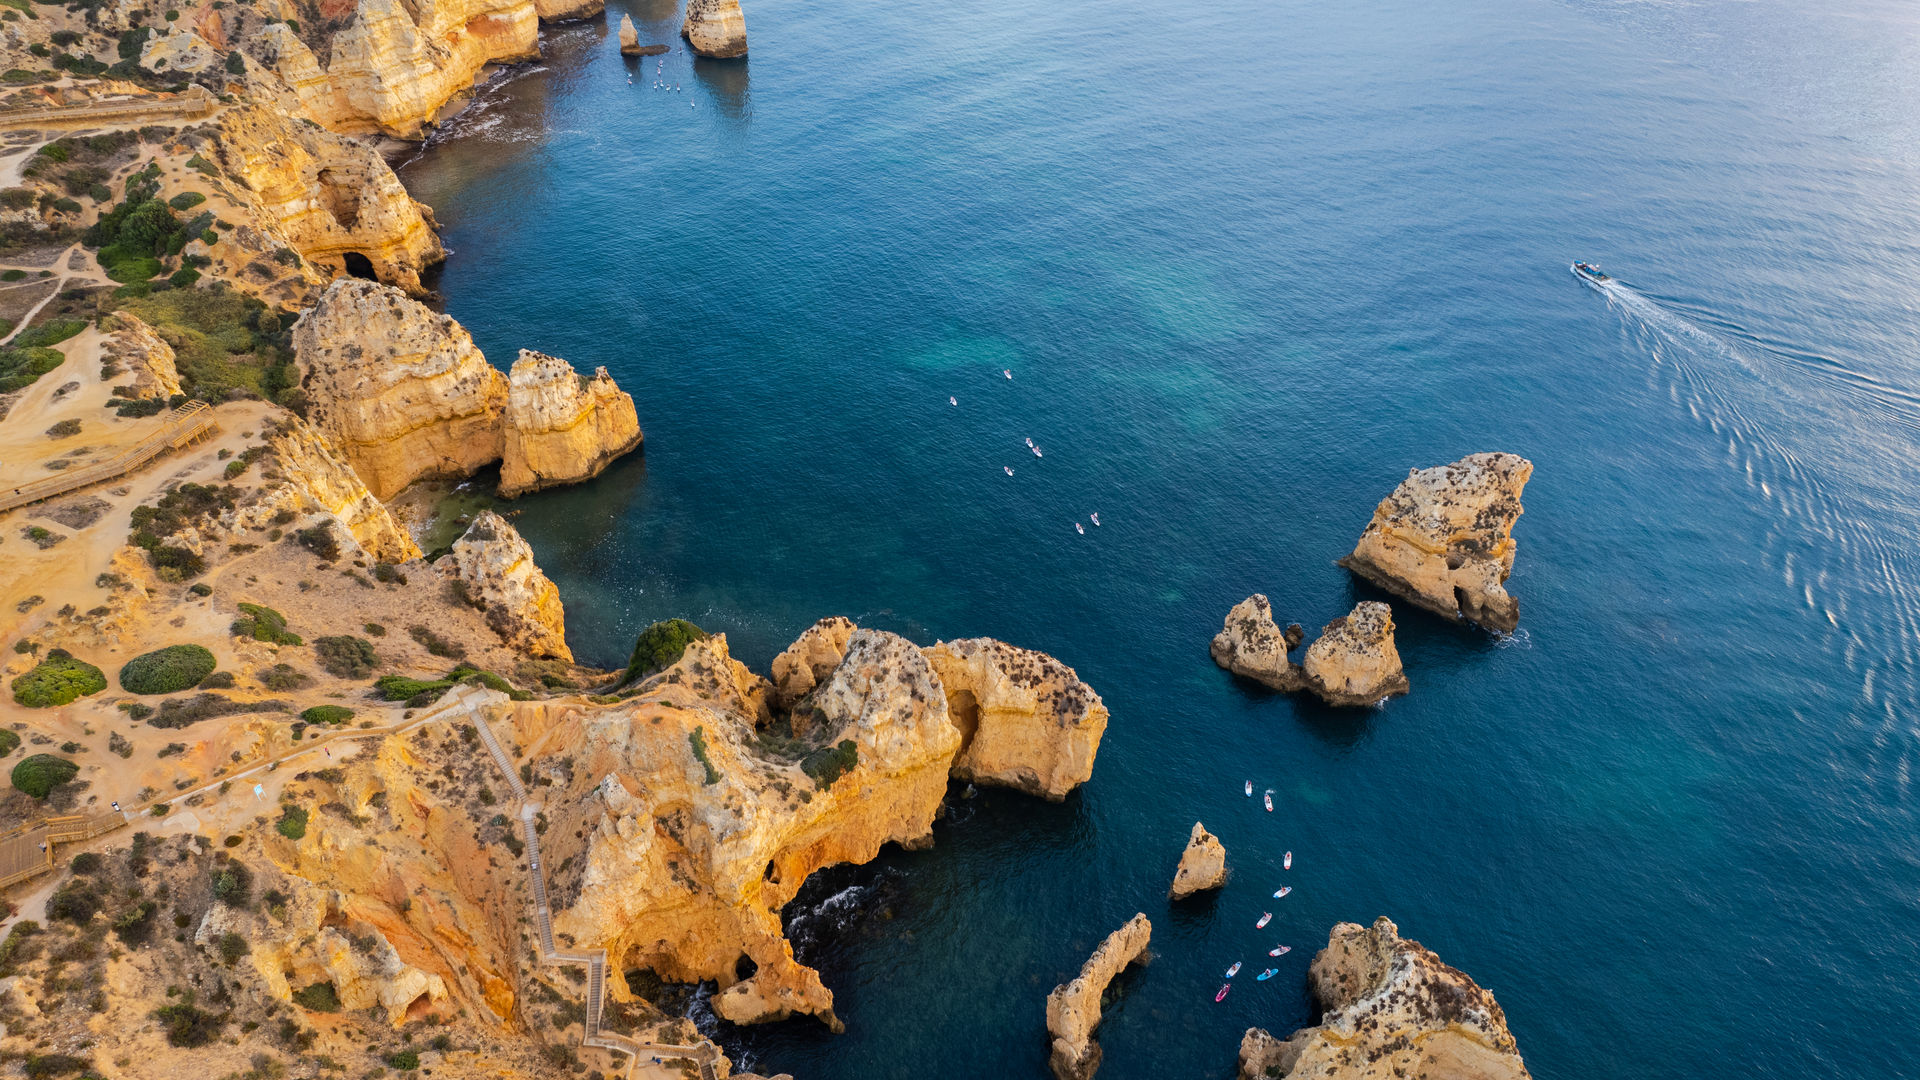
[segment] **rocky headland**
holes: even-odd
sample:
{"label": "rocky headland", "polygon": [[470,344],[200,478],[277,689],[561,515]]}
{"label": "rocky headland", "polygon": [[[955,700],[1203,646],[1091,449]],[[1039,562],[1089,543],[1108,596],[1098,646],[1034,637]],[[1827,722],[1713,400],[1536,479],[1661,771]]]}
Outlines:
{"label": "rocky headland", "polygon": [[1511,532],[1522,511],[1520,496],[1532,472],[1532,462],[1513,454],[1496,452],[1473,454],[1449,465],[1413,471],[1378,505],[1353,551],[1340,564],[1382,588],[1441,615],[1464,619],[1498,631],[1512,631],[1518,624],[1518,602],[1503,587],[1513,568],[1516,547]]}
{"label": "rocky headland", "polygon": [[1308,690],[1334,706],[1367,706],[1410,690],[1394,640],[1394,626],[1389,605],[1370,601],[1359,603],[1352,612],[1328,623],[1297,665],[1288,655],[1305,637],[1297,623],[1282,632],[1273,620],[1270,601],[1262,594],[1255,594],[1232,608],[1209,648],[1217,665],[1280,691]]}
{"label": "rocky headland", "polygon": [[745,56],[748,50],[744,16],[737,0],[687,0],[681,33],[693,51],[703,56],[715,58],[731,58]]}
{"label": "rocky headland", "polygon": [[1420,944],[1400,937],[1396,925],[1383,915],[1370,928],[1351,923],[1337,924],[1309,969],[1309,987],[1322,1012],[1321,1021],[1280,1040],[1259,1028],[1248,1029],[1241,1043],[1239,1074],[1242,1080],[1400,1080],[1409,1076],[1436,1080],[1525,1080],[1529,1076],[1502,1010],[1491,994]]}

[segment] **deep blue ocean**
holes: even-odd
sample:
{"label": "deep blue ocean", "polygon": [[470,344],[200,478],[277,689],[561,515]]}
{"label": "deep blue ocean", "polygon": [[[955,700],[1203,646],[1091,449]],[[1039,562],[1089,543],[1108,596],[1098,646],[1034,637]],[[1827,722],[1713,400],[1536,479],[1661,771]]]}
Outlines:
{"label": "deep blue ocean", "polygon": [[[1311,1020],[1304,970],[1334,922],[1387,916],[1496,994],[1533,1072],[1544,1079],[1920,1076],[1920,790],[1920,370],[1920,9],[1909,0],[1354,0],[811,3],[747,0],[749,61],[621,60],[607,21],[547,30],[544,63],[509,72],[401,174],[446,226],[445,304],[502,368],[525,346],[610,370],[638,402],[646,449],[586,486],[521,500],[518,523],[566,598],[570,642],[584,661],[615,666],[651,620],[693,618],[757,669],[817,617],[838,613],[919,641],[986,634],[1060,656],[1113,710],[1092,783],[1060,806],[997,791],[956,802],[932,849],[834,873],[793,912],[802,958],[819,965],[849,1029],[837,1038],[810,1020],[719,1033],[743,1066],[810,1079],[1045,1076],[1044,995],[1136,910],[1154,921],[1154,956],[1105,1015],[1101,1080],[1228,1077],[1248,1025],[1285,1033]],[[1517,531],[1521,632],[1507,640],[1394,605],[1412,694],[1375,710],[1337,711],[1238,684],[1210,662],[1207,645],[1229,607],[1255,590],[1311,629],[1375,594],[1333,564],[1405,472],[1487,449],[1520,452],[1537,465]],[[1195,819],[1224,838],[1234,878],[1215,900],[1169,908],[1164,892]],[[670,0],[610,0],[652,40],[679,44]],[[1622,283],[1603,294],[1568,273],[1573,259],[1597,260]],[[1250,980],[1280,942],[1295,946],[1271,983]],[[1247,779],[1277,792],[1274,815],[1240,794]],[[1249,964],[1224,1004],[1211,999],[1233,960]]]}

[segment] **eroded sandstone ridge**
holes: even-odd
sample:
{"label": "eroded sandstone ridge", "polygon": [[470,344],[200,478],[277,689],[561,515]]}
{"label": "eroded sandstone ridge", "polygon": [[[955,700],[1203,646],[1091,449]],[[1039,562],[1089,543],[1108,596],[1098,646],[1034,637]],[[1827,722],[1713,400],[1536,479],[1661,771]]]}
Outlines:
{"label": "eroded sandstone ridge", "polygon": [[537,58],[539,11],[530,0],[454,0],[410,6],[397,0],[359,0],[350,23],[330,38],[330,56],[324,64],[288,25],[278,22],[263,29],[257,49],[266,64],[294,91],[307,111],[328,129],[345,133],[378,133],[417,140],[444,104],[473,85],[475,78],[488,63]]}
{"label": "eroded sandstone ridge", "polygon": [[[349,253],[365,257],[377,278],[415,295],[421,294],[420,272],[445,257],[429,211],[409,195],[392,170],[373,148],[311,125],[295,122],[287,110],[271,104],[249,104],[224,111],[213,147],[220,167],[249,191],[261,227],[279,236],[299,254],[333,275],[344,273]],[[282,23],[268,28],[292,36]]]}
{"label": "eroded sandstone ridge", "polygon": [[1145,962],[1152,928],[1145,914],[1136,914],[1127,924],[1107,937],[1083,966],[1079,975],[1072,981],[1057,987],[1047,996],[1047,1027],[1051,1037],[1050,1065],[1058,1080],[1088,1080],[1100,1065],[1102,1050],[1092,1037],[1102,1015],[1101,999],[1110,981],[1130,964]]}
{"label": "eroded sandstone ridge", "polygon": [[313,424],[328,435],[378,498],[390,498],[418,478],[465,476],[494,461],[502,461],[502,493],[507,495],[589,478],[641,442],[631,399],[603,371],[584,381],[563,360],[524,352],[511,382],[489,363],[461,325],[385,285],[351,278],[335,281],[295,327],[294,343]]}
{"label": "eroded sandstone ridge", "polygon": [[176,355],[172,347],[145,322],[130,312],[119,312],[102,319],[102,328],[108,330],[100,345],[103,366],[117,368],[130,377],[124,397],[168,399],[182,391],[176,364]]}
{"label": "eroded sandstone ridge", "polygon": [[341,457],[324,436],[299,419],[289,416],[269,441],[287,484],[264,494],[260,502],[240,513],[242,523],[258,528],[268,527],[276,514],[286,509],[302,514],[318,510],[331,514],[362,549],[379,561],[398,564],[422,556],[418,546]]}
{"label": "eroded sandstone ridge", "polygon": [[1236,674],[1251,678],[1277,690],[1292,691],[1301,685],[1301,674],[1289,659],[1289,652],[1298,646],[1303,637],[1302,627],[1292,623],[1283,635],[1273,619],[1270,602],[1265,595],[1256,593],[1235,606],[1226,617],[1222,632],[1214,637],[1209,651],[1218,665]]}
{"label": "eroded sandstone ridge", "polygon": [[1522,511],[1520,496],[1534,466],[1514,453],[1476,453],[1449,465],[1413,471],[1376,509],[1354,550],[1340,564],[1378,585],[1442,615],[1464,618],[1496,630],[1512,631],[1518,624],[1518,603],[1503,587],[1514,566],[1515,544],[1510,532]]}
{"label": "eroded sandstone ridge", "polygon": [[386,500],[420,477],[463,476],[500,458],[507,391],[505,378],[488,362],[462,326],[391,288],[359,279],[345,278],[335,281],[295,327],[294,342],[309,400],[309,420],[331,437],[376,497]]}
{"label": "eroded sandstone ridge", "polygon": [[1219,888],[1226,880],[1226,850],[1218,838],[1206,830],[1202,823],[1195,822],[1189,841],[1180,858],[1168,897],[1174,900],[1182,899],[1198,892]]}
{"label": "eroded sandstone ridge", "polygon": [[460,583],[463,598],[486,613],[488,624],[510,647],[536,657],[572,662],[573,656],[565,641],[564,612],[557,586],[536,565],[531,547],[507,521],[491,511],[482,511],[434,568]]}
{"label": "eroded sandstone ridge", "polygon": [[590,379],[580,376],[570,364],[559,358],[523,349],[509,373],[500,494],[509,497],[547,487],[573,483],[596,476],[614,460],[641,444],[642,435],[632,397],[619,389],[603,366]]}
{"label": "eroded sandstone ridge", "polygon": [[577,21],[591,18],[604,12],[605,8],[605,0],[535,0],[536,13],[542,22],[560,22]]}
{"label": "eroded sandstone ridge", "polygon": [[1267,597],[1256,593],[1230,610],[1222,631],[1212,640],[1211,653],[1217,665],[1281,691],[1309,690],[1337,707],[1371,705],[1386,697],[1409,692],[1394,639],[1391,612],[1386,603],[1362,602],[1348,615],[1331,620],[1297,666],[1288,655],[1305,637],[1299,624],[1291,624],[1284,633],[1275,625]]}
{"label": "eroded sandstone ridge", "polygon": [[744,18],[738,0],[688,0],[681,33],[693,50],[703,56],[725,58],[744,56],[748,51]]}
{"label": "eroded sandstone ridge", "polygon": [[1370,705],[1390,696],[1408,693],[1409,688],[1394,639],[1391,611],[1385,603],[1368,601],[1358,604],[1349,615],[1336,618],[1324,627],[1321,636],[1308,648],[1301,666],[1305,685],[1330,704],[1348,706]]}
{"label": "eroded sandstone ridge", "polygon": [[1323,1014],[1320,1025],[1298,1030],[1284,1042],[1257,1028],[1246,1031],[1240,1053],[1241,1080],[1398,1080],[1409,1076],[1433,1080],[1526,1080],[1529,1076],[1501,1009],[1491,994],[1417,942],[1400,938],[1395,924],[1383,915],[1370,927],[1339,923],[1309,969],[1309,984]]}
{"label": "eroded sandstone ridge", "polygon": [[925,651],[944,688],[948,709],[963,741],[952,771],[956,778],[1014,788],[1055,801],[1091,777],[1094,759],[1109,716],[1099,696],[1069,667],[1048,655],[984,637],[938,643]]}

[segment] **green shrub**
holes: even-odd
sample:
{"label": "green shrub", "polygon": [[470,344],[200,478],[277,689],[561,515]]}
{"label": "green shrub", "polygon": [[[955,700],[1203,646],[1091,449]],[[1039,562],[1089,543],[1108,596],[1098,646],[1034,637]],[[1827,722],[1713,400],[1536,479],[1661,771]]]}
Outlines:
{"label": "green shrub", "polygon": [[206,201],[206,196],[200,193],[188,191],[177,194],[168,200],[168,205],[176,210],[183,211],[187,210]]}
{"label": "green shrub", "polygon": [[146,695],[169,694],[194,687],[214,672],[217,662],[213,654],[201,645],[183,644],[163,648],[137,656],[126,663],[117,674],[121,685],[127,692]]}
{"label": "green shrub", "polygon": [[107,683],[104,674],[99,668],[73,657],[63,649],[54,649],[32,669],[12,681],[13,698],[19,705],[35,708],[53,707],[67,704],[79,698],[106,689]]}
{"label": "green shrub", "polygon": [[190,587],[188,591],[196,596],[203,597],[210,596],[213,590],[208,584],[200,583]]}
{"label": "green shrub", "polygon": [[91,1072],[92,1064],[89,1059],[58,1053],[28,1056],[24,1064],[24,1075],[32,1080],[59,1077],[82,1072]]}
{"label": "green shrub", "polygon": [[377,678],[374,685],[376,690],[385,700],[405,702],[411,706],[418,707],[431,704],[455,684],[450,680],[425,681],[397,675],[390,675]]}
{"label": "green shrub", "polygon": [[27,271],[19,269],[10,269],[0,274],[0,279],[9,282],[23,280],[27,275]]}
{"label": "green shrub", "polygon": [[201,277],[200,271],[191,267],[184,267],[173,272],[168,278],[168,282],[173,288],[182,289],[189,287],[196,283]]}
{"label": "green shrub", "polygon": [[405,1049],[386,1056],[385,1061],[388,1066],[400,1071],[413,1071],[419,1067],[419,1055],[414,1049]]}
{"label": "green shrub", "polygon": [[223,1018],[204,1011],[191,1004],[177,1003],[160,1007],[151,1015],[163,1023],[169,1043],[174,1046],[191,1048],[208,1045],[217,1037],[224,1023]]}
{"label": "green shrub", "polygon": [[294,1003],[310,1011],[332,1013],[340,1012],[342,1006],[333,983],[329,981],[316,983],[294,992],[291,996]]}
{"label": "green shrub", "polygon": [[299,840],[305,836],[309,817],[307,810],[292,804],[288,804],[283,807],[283,812],[276,824],[276,830],[288,839]]}
{"label": "green shrub", "polygon": [[380,660],[371,643],[364,638],[348,635],[331,635],[316,639],[314,646],[322,668],[330,674],[343,678],[363,679],[372,675]]}
{"label": "green shrub", "polygon": [[704,785],[712,785],[718,783],[723,776],[715,767],[709,757],[703,727],[695,727],[689,734],[688,738],[694,755],[705,771]]}
{"label": "green shrub", "polygon": [[308,549],[325,561],[330,562],[336,561],[340,556],[339,544],[331,525],[323,521],[320,525],[295,530],[294,539],[299,545]]}
{"label": "green shrub", "polygon": [[11,730],[0,728],[0,759],[10,755],[20,744],[21,740],[19,735]]}
{"label": "green shrub", "polygon": [[652,624],[639,635],[632,652],[629,665],[622,679],[622,686],[666,669],[679,660],[689,644],[706,639],[709,635],[691,622],[681,619],[672,619]]}
{"label": "green shrub", "polygon": [[814,780],[818,789],[826,790],[841,776],[853,770],[858,764],[857,746],[852,740],[844,740],[835,747],[825,747],[815,750],[803,757],[800,763],[803,772]]}
{"label": "green shrub", "polygon": [[246,71],[245,55],[236,49],[229,53],[225,63],[225,69],[227,73],[237,76],[244,75]]}
{"label": "green shrub", "polygon": [[67,319],[49,321],[26,329],[15,338],[14,346],[26,348],[45,348],[58,344],[80,333],[89,326],[89,321]]}
{"label": "green shrub", "polygon": [[57,787],[70,781],[78,774],[79,768],[74,762],[48,754],[35,754],[24,759],[15,766],[11,774],[11,782],[15,788],[37,799],[44,799]]}
{"label": "green shrub", "polygon": [[214,899],[230,907],[242,908],[247,905],[250,893],[251,873],[243,863],[223,858],[216,866],[210,880],[211,891]]}
{"label": "green shrub", "polygon": [[70,864],[72,872],[77,875],[88,875],[98,872],[104,863],[99,853],[89,852],[84,852],[75,856]]}
{"label": "green shrub", "polygon": [[317,705],[304,710],[300,715],[300,719],[310,724],[334,724],[343,723],[354,718],[355,712],[352,708],[333,705]]}
{"label": "green shrub", "polygon": [[200,689],[232,689],[235,685],[235,676],[230,672],[216,671],[201,681],[198,685]]}
{"label": "green shrub", "polygon": [[409,628],[409,635],[433,656],[458,660],[463,659],[466,654],[465,648],[456,643],[443,639],[427,627],[422,625],[416,625]]}
{"label": "green shrub", "polygon": [[285,617],[272,608],[248,603],[238,604],[241,616],[231,624],[230,631],[234,636],[249,637],[255,640],[284,645],[300,645],[305,642],[301,637],[288,631]]}
{"label": "green shrub", "polygon": [[240,934],[233,932],[225,932],[219,940],[218,950],[222,960],[227,964],[231,965],[250,953],[250,947],[246,939]]}
{"label": "green shrub", "polygon": [[48,917],[80,925],[87,923],[102,906],[101,898],[96,892],[92,883],[74,879],[64,884],[46,901],[45,910]]}
{"label": "green shrub", "polygon": [[143,901],[122,913],[113,923],[113,932],[124,942],[131,945],[145,944],[150,939],[154,916],[158,909],[158,905],[152,901]]}

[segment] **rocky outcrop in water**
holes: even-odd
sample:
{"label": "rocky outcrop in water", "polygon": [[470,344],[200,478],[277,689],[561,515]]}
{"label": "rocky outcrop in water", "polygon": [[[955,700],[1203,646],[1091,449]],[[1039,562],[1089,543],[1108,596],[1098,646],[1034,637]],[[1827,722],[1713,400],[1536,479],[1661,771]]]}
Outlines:
{"label": "rocky outcrop in water", "polygon": [[573,661],[565,639],[564,612],[557,586],[537,567],[530,546],[506,520],[489,510],[477,516],[460,539],[455,541],[449,554],[434,564],[437,570],[459,584],[463,598],[486,613],[488,625],[510,646],[531,656]]}
{"label": "rocky outcrop in water", "polygon": [[1529,1075],[1506,1023],[1504,1013],[1491,994],[1417,942],[1401,938],[1394,923],[1382,916],[1370,928],[1343,922],[1332,930],[1328,946],[1314,958],[1308,983],[1323,1013],[1320,1024],[1299,1030],[1284,1042],[1257,1028],[1246,1031],[1240,1051],[1241,1080],[1373,1080],[1527,1080]]}
{"label": "rocky outcrop in water", "polygon": [[392,288],[356,278],[334,281],[316,305],[304,313],[292,335],[313,425],[328,435],[377,498],[388,499],[418,478],[464,476],[501,458],[502,420],[508,396],[505,378],[487,362],[466,331],[450,317],[436,313]]}
{"label": "rocky outcrop in water", "polygon": [[1210,650],[1217,665],[1281,691],[1309,690],[1335,706],[1371,705],[1386,697],[1409,692],[1394,639],[1391,612],[1386,604],[1362,601],[1350,614],[1329,622],[1297,666],[1288,657],[1304,638],[1297,623],[1280,632],[1272,617],[1270,605],[1265,595],[1255,594],[1231,609],[1222,632],[1214,637]]}
{"label": "rocky outcrop in water", "polygon": [[1179,900],[1199,892],[1218,888],[1226,881],[1226,850],[1218,838],[1206,830],[1202,823],[1195,822],[1189,841],[1180,858],[1169,893],[1169,899]]}
{"label": "rocky outcrop in water", "polygon": [[623,13],[619,24],[618,33],[619,46],[622,54],[631,56],[642,55],[637,30],[629,15]]}
{"label": "rocky outcrop in water", "polygon": [[[232,107],[222,114],[212,152],[222,171],[246,189],[259,226],[331,277],[346,273],[348,255],[364,257],[377,279],[416,295],[422,294],[420,272],[444,258],[444,250],[432,225],[430,211],[411,197],[382,157],[369,146],[295,120],[287,109],[261,104]],[[279,24],[269,30],[292,33]]]}
{"label": "rocky outcrop in water", "polygon": [[1322,635],[1307,650],[1301,667],[1304,685],[1334,706],[1363,706],[1375,703],[1386,697],[1407,693],[1410,687],[1403,671],[1393,634],[1394,627],[1388,605],[1377,602],[1362,602],[1348,615],[1334,619],[1323,628]]}
{"label": "rocky outcrop in water", "polygon": [[509,373],[503,454],[499,492],[505,498],[548,487],[574,483],[596,476],[615,460],[641,444],[642,435],[632,398],[618,388],[603,366],[590,380],[581,376],[563,359],[523,349]]}
{"label": "rocky outcrop in water", "polygon": [[128,387],[125,397],[168,399],[182,392],[173,349],[153,328],[132,313],[123,311],[104,316],[101,325],[108,332],[101,341],[100,349],[103,366],[120,368],[121,376],[114,376],[115,385]]}
{"label": "rocky outcrop in water", "polygon": [[1254,679],[1274,689],[1285,691],[1299,689],[1302,675],[1287,654],[1302,641],[1303,631],[1298,624],[1290,625],[1283,634],[1273,619],[1269,600],[1264,594],[1254,594],[1235,606],[1226,617],[1222,632],[1214,637],[1210,650],[1215,663],[1235,674]]}
{"label": "rocky outcrop in water", "polygon": [[1517,626],[1518,604],[1503,586],[1512,571],[1515,552],[1511,531],[1522,510],[1520,495],[1534,468],[1531,462],[1512,453],[1476,453],[1449,465],[1414,471],[1378,506],[1353,552],[1340,564],[1377,585],[1439,614],[1466,619],[1495,630],[1510,631]]}
{"label": "rocky outcrop in water", "polygon": [[1099,696],[1070,667],[1045,654],[985,637],[938,643],[924,651],[944,690],[948,710],[961,735],[961,747],[952,767],[955,778],[1015,789],[1056,801],[1091,777],[1094,761],[1109,715]]}
{"label": "rocky outcrop in water", "polygon": [[1112,979],[1131,964],[1145,962],[1152,927],[1144,914],[1136,914],[1128,923],[1105,939],[1073,981],[1056,987],[1048,996],[1046,1009],[1047,1027],[1051,1037],[1050,1066],[1058,1080],[1088,1080],[1100,1065],[1102,1050],[1092,1037],[1102,1017],[1101,998]]}
{"label": "rocky outcrop in water", "polygon": [[688,0],[681,33],[693,50],[703,56],[719,58],[746,56],[748,49],[743,13],[737,0]]}

